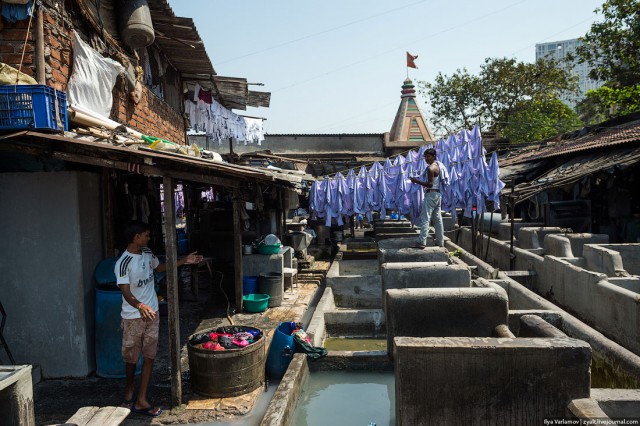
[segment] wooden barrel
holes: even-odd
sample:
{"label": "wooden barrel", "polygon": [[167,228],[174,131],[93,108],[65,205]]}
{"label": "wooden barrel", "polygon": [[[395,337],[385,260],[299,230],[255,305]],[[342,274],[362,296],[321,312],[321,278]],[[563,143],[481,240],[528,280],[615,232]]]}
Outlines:
{"label": "wooden barrel", "polygon": [[149,7],[146,0],[119,0],[118,4],[120,36],[125,44],[134,49],[150,46],[155,41],[155,35]]}
{"label": "wooden barrel", "polygon": [[[265,380],[265,362],[266,356],[265,339],[261,332],[256,340],[246,348],[230,349],[215,351],[199,348],[192,343],[204,334],[208,334],[214,331],[219,332],[220,328],[200,332],[190,336],[188,346],[188,356],[190,372],[190,381],[193,391],[204,396],[219,398],[237,396],[250,392],[263,385]],[[243,331],[258,330],[251,327],[235,326],[222,328],[242,329]]]}

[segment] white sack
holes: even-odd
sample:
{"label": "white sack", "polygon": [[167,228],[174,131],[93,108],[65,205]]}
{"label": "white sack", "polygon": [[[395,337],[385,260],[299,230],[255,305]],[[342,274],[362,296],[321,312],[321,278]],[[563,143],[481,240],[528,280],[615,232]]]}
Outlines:
{"label": "white sack", "polygon": [[71,105],[79,105],[96,113],[106,118],[110,116],[113,101],[112,96],[112,91],[118,75],[124,71],[124,67],[119,63],[109,58],[105,58],[81,40],[74,30],[74,50],[73,71],[68,84],[68,100]]}

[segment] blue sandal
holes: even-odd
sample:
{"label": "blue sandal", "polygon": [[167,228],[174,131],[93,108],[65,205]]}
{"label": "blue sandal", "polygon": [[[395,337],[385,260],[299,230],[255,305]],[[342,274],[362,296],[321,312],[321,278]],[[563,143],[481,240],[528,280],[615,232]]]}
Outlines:
{"label": "blue sandal", "polygon": [[135,403],[131,407],[131,411],[135,413],[145,415],[151,417],[158,417],[163,411],[161,407],[154,407],[150,406],[146,408],[143,408],[139,409],[135,407]]}

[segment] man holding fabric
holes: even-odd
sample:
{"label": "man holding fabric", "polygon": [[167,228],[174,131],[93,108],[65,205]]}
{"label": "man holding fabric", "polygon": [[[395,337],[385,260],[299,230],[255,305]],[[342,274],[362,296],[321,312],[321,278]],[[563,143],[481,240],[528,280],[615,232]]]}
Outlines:
{"label": "man holding fabric", "polygon": [[420,180],[414,177],[410,179],[412,183],[423,186],[424,192],[423,204],[419,220],[420,231],[417,248],[425,248],[431,219],[433,215],[435,228],[435,242],[437,246],[444,247],[444,239],[443,224],[441,212],[442,197],[441,190],[441,171],[436,159],[436,150],[431,148],[424,151],[424,157],[427,164],[426,175],[426,181]]}

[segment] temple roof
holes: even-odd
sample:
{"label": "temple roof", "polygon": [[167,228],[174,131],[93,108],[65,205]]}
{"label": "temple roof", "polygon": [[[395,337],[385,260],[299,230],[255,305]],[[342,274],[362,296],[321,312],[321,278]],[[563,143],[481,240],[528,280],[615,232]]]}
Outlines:
{"label": "temple roof", "polygon": [[390,132],[389,139],[391,143],[401,143],[404,145],[419,146],[429,142],[435,142],[435,139],[428,125],[417,104],[416,99],[414,86],[411,80],[407,78],[402,85],[401,98],[401,102]]}

